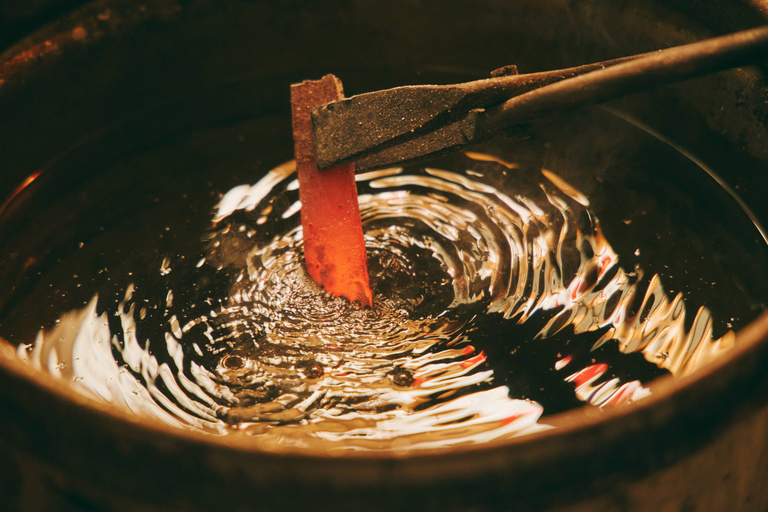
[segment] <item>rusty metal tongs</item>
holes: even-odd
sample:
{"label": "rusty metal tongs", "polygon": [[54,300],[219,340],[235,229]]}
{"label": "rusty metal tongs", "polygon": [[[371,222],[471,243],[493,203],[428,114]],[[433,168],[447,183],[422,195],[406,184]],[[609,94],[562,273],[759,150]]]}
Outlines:
{"label": "rusty metal tongs", "polygon": [[768,25],[690,44],[638,55],[560,70],[519,75],[515,66],[509,66],[492,72],[493,78],[452,85],[406,86],[358,95],[327,104],[312,111],[317,167],[324,169],[354,160],[358,170],[387,166],[445,152],[466,145],[483,141],[504,130],[524,129],[536,120],[558,112],[599,103],[644,90],[747,64],[768,60]]}

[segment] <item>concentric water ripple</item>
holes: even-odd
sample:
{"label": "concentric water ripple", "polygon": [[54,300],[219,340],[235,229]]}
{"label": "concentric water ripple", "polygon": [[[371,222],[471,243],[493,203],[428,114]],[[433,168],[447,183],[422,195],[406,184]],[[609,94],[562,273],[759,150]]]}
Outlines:
{"label": "concentric water ripple", "polygon": [[[64,314],[54,328],[41,331],[34,343],[19,346],[20,356],[74,383],[82,392],[176,426],[221,434],[240,429],[268,442],[298,448],[320,445],[328,449],[382,450],[444,447],[530,433],[545,428],[547,405],[516,395],[497,370],[499,353],[508,353],[524,343],[548,343],[557,333],[572,332],[573,337],[540,373],[553,372],[556,380],[570,382],[576,399],[598,407],[621,406],[648,395],[647,382],[615,376],[611,362],[597,360],[600,347],[614,343],[622,353],[641,353],[649,363],[677,375],[687,375],[733,345],[733,332],[713,340],[710,313],[700,307],[686,330],[686,308],[681,295],[669,298],[657,274],[647,278],[639,267],[625,272],[589,207],[589,199],[551,170],[543,169],[532,182],[515,182],[515,164],[488,154],[465,153],[452,169],[395,168],[360,174],[357,179],[374,299],[374,308],[362,308],[324,293],[304,272],[295,166],[289,162],[267,173],[257,184],[237,186],[222,196],[196,258],[163,262],[155,271],[157,280],[170,279],[189,286],[168,285],[161,297],[135,297],[141,291],[129,286],[117,310],[104,310],[96,295],[85,309]],[[223,282],[223,292],[190,305],[191,290],[212,282]],[[571,354],[585,333],[594,333],[588,364],[576,363]],[[514,339],[515,326],[524,326],[540,321],[533,339]],[[498,339],[488,325],[502,325],[512,339]],[[483,347],[491,340],[506,347],[491,357]],[[501,190],[497,185],[502,179],[513,184]]]}

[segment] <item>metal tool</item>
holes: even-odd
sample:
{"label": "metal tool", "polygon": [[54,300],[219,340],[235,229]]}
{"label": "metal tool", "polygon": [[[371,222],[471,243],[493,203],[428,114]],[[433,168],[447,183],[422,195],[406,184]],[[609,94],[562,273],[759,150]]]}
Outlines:
{"label": "metal tool", "polygon": [[517,74],[516,66],[507,66],[492,73],[493,78],[452,85],[407,86],[363,94],[327,104],[312,111],[313,127],[318,168],[323,169],[354,161],[358,170],[387,166],[439,154],[488,139],[501,132],[523,131],[535,122],[557,113],[603,102],[634,93],[739,66],[768,60],[768,25],[669,49],[565,69],[531,74]]}

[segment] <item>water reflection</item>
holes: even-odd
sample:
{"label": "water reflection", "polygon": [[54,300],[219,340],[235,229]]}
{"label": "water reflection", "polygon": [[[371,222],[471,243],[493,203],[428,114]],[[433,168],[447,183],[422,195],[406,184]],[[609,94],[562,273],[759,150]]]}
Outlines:
{"label": "water reflection", "polygon": [[[614,343],[622,354],[641,353],[650,364],[686,376],[733,346],[733,332],[713,340],[711,315],[703,306],[696,311],[690,328],[686,330],[686,306],[680,294],[669,298],[658,275],[647,278],[639,267],[625,272],[590,208],[589,199],[555,172],[544,168],[530,183],[511,179],[517,164],[478,152],[455,158],[455,169],[387,169],[358,175],[359,196],[375,302],[374,308],[361,308],[325,294],[304,272],[295,167],[291,161],[269,172],[257,184],[235,186],[221,198],[201,243],[201,256],[174,260],[164,256],[158,268],[148,269],[159,282],[177,272],[189,286],[167,286],[151,311],[131,285],[116,307],[94,295],[87,307],[62,315],[55,327],[40,331],[35,342],[19,347],[19,356],[70,382],[80,391],[140,415],[148,415],[175,426],[221,435],[237,430],[283,445],[345,450],[421,449],[475,443],[545,430],[547,402],[518,397],[502,376],[503,355],[524,343],[554,343],[554,336],[571,333],[554,359],[536,371],[571,385],[576,399],[596,407],[623,406],[648,395],[647,382],[619,377],[612,372],[624,359],[608,357],[598,349]],[[191,293],[199,281],[225,279],[226,293],[202,298]],[[594,360],[574,359],[574,350],[585,342],[587,332],[597,335],[590,348]],[[516,333],[541,321],[530,339],[514,339]],[[498,339],[501,331],[513,339]]]}

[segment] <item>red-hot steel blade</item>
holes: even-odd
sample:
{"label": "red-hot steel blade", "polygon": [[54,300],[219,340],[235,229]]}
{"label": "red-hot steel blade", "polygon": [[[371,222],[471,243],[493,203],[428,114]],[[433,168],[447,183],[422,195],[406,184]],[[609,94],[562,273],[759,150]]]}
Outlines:
{"label": "red-hot steel blade", "polygon": [[320,172],[316,165],[311,116],[311,110],[324,104],[344,98],[341,82],[334,75],[328,75],[317,81],[307,81],[291,86],[291,95],[293,130],[298,175],[305,258],[308,272],[315,281],[332,294],[345,297],[364,306],[372,306],[372,293],[370,288],[362,226],[360,217],[353,163]]}

